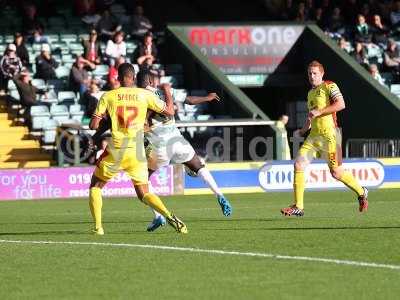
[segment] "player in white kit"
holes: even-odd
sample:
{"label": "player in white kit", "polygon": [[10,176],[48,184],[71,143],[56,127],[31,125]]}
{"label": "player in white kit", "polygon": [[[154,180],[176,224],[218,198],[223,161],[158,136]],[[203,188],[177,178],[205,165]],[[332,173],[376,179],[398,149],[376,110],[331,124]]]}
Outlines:
{"label": "player in white kit", "polygon": [[[149,143],[146,149],[146,154],[148,162],[149,176],[160,167],[168,165],[172,163],[178,164],[182,163],[193,173],[204,180],[216,196],[224,216],[229,216],[232,212],[232,208],[230,204],[218,187],[212,175],[197,155],[191,145],[182,135],[180,131],[175,124],[175,117],[166,117],[160,114],[155,113],[152,111],[148,111],[148,126],[145,135]],[[159,77],[153,73],[147,72],[139,72],[137,78],[137,83],[139,87],[145,88],[154,92],[162,99],[165,97],[173,97],[167,88],[164,96],[158,88],[159,84]],[[204,97],[187,96],[185,103],[194,105],[215,100],[219,101],[219,96],[213,92]],[[153,231],[166,223],[165,218],[160,214],[153,210],[154,214],[154,218],[147,228],[148,231]]]}

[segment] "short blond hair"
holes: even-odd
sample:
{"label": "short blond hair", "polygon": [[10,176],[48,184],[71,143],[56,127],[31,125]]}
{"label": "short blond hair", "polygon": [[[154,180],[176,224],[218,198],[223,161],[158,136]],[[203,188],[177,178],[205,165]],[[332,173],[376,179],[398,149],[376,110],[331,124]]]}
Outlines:
{"label": "short blond hair", "polygon": [[313,61],[310,63],[309,62],[308,69],[312,67],[318,67],[321,73],[324,73],[324,66],[319,62],[315,60]]}

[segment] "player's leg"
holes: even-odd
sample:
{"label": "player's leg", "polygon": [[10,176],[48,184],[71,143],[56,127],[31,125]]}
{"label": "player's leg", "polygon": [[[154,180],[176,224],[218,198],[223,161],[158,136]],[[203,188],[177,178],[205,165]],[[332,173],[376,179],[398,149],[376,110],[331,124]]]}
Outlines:
{"label": "player's leg", "polygon": [[93,174],[91,183],[90,187],[89,200],[89,205],[92,216],[95,222],[95,228],[94,233],[100,235],[104,234],[102,223],[102,196],[101,191],[105,184],[117,174],[120,168],[121,164],[121,160],[123,156],[123,152],[120,150],[107,147],[100,158],[98,160]]}
{"label": "player's leg", "polygon": [[359,204],[359,211],[362,212],[367,211],[368,207],[368,192],[367,188],[361,186],[358,182],[354,177],[351,172],[345,170],[342,166],[342,152],[341,145],[335,140],[329,140],[329,151],[327,154],[327,162],[329,166],[330,172],[333,178],[340,181],[353,191],[357,195]]}
{"label": "player's leg", "polygon": [[89,205],[92,216],[95,223],[95,226],[94,233],[99,235],[103,235],[104,233],[103,227],[102,224],[102,189],[105,185],[106,183],[107,182],[97,178],[95,174],[93,174],[90,187],[89,200]]}
{"label": "player's leg", "polygon": [[304,216],[304,199],[305,181],[305,177],[304,173],[307,167],[315,156],[316,154],[316,150],[313,144],[313,137],[308,137],[300,149],[295,160],[294,165],[294,178],[293,182],[294,198],[294,202],[291,206],[281,209],[281,213],[286,216]]}
{"label": "player's leg", "polygon": [[133,154],[127,156],[127,161],[123,163],[123,168],[128,174],[132,180],[137,196],[142,202],[146,204],[166,218],[167,222],[179,233],[187,233],[187,228],[185,224],[174,215],[167,209],[162,201],[158,196],[154,194],[149,192],[148,183],[148,176],[147,161],[137,161],[136,156]]}
{"label": "player's leg", "polygon": [[134,180],[133,182],[135,190],[139,199],[143,202],[162,215],[173,228],[179,233],[187,233],[188,231],[186,225],[178,218],[167,209],[162,201],[158,196],[154,194],[149,192],[147,183],[139,183]]}
{"label": "player's leg", "polygon": [[[195,153],[192,147],[190,146],[191,149],[190,152],[193,151],[194,155],[189,161],[184,162],[184,165],[188,167],[192,171],[200,177],[209,187],[213,192],[217,198],[217,200],[221,208],[222,212],[224,216],[230,216],[232,213],[232,207],[230,203],[219,188],[215,180],[210,172]],[[183,148],[182,147],[182,151],[186,151]]]}
{"label": "player's leg", "polygon": [[[148,178],[150,178],[153,173],[160,167],[164,165],[169,165],[169,160],[166,155],[162,149],[158,151],[153,145],[149,144],[146,148],[146,154],[148,169]],[[166,224],[166,220],[164,216],[159,213],[154,209],[150,207],[150,209],[154,215],[152,222],[147,226],[147,231],[151,232]]]}

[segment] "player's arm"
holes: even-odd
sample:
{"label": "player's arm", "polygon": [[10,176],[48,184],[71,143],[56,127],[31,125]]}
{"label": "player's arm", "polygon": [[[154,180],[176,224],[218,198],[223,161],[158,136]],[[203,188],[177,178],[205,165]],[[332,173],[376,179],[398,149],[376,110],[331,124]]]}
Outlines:
{"label": "player's arm", "polygon": [[105,96],[105,94],[103,94],[98,103],[95,111],[91,119],[91,121],[89,125],[89,128],[93,130],[97,130],[99,127],[100,122],[105,114],[107,109],[107,102]]}
{"label": "player's arm", "polygon": [[311,119],[308,117],[306,120],[306,121],[302,128],[297,130],[294,132],[294,136],[296,136],[301,137],[305,135],[307,131],[311,128]]}
{"label": "player's arm", "polygon": [[185,103],[191,105],[197,105],[206,102],[210,102],[214,100],[219,101],[220,101],[220,97],[215,93],[210,93],[206,96],[202,96],[204,97],[198,96],[187,96],[185,100]]}
{"label": "player's arm", "polygon": [[175,112],[174,108],[173,99],[171,92],[171,86],[168,84],[164,84],[160,86],[163,91],[165,96],[165,104],[164,108],[160,113],[167,116],[174,116]]}
{"label": "player's arm", "polygon": [[342,95],[339,89],[336,84],[332,84],[329,88],[329,91],[330,105],[327,106],[321,109],[314,109],[310,111],[308,117],[311,119],[328,115],[338,112],[344,109],[345,109],[345,103]]}

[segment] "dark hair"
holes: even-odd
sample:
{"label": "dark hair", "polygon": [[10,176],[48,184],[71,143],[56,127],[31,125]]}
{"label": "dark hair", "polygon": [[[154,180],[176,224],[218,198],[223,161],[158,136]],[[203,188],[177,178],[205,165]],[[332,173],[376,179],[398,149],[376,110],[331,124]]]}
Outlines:
{"label": "dark hair", "polygon": [[135,70],[132,64],[128,63],[122,63],[118,68],[118,76],[121,80],[122,79],[127,76],[131,75],[134,79],[135,77]]}
{"label": "dark hair", "polygon": [[145,88],[153,83],[156,77],[157,79],[157,75],[148,71],[149,70],[140,70],[138,74],[137,75],[137,86],[141,88]]}

